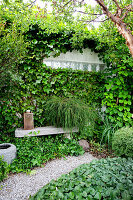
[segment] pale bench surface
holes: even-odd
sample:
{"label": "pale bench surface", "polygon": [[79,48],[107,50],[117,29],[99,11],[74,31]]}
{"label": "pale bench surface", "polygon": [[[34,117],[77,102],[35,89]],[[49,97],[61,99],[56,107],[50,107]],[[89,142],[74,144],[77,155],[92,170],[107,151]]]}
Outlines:
{"label": "pale bench surface", "polygon": [[68,129],[64,130],[63,128],[59,128],[51,126],[46,126],[48,127],[38,127],[31,130],[25,130],[21,128],[17,128],[15,131],[15,137],[19,137],[30,136],[38,136],[47,135],[60,134],[64,134],[62,133],[68,134],[72,132],[78,132],[78,129],[76,128],[71,129],[73,130]]}

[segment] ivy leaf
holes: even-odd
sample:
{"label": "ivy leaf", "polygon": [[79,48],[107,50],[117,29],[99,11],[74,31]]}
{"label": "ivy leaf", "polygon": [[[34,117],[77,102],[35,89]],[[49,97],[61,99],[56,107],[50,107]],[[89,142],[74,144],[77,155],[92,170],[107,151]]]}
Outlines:
{"label": "ivy leaf", "polygon": [[129,104],[127,105],[132,105],[132,102],[130,101],[126,102]]}
{"label": "ivy leaf", "polygon": [[119,103],[123,103],[125,101],[121,99],[120,98]]}
{"label": "ivy leaf", "polygon": [[122,85],[121,84],[120,80],[117,80],[116,84],[118,85]]}
{"label": "ivy leaf", "polygon": [[39,83],[41,83],[41,80],[36,80],[37,85]]}
{"label": "ivy leaf", "polygon": [[107,85],[107,83],[105,86],[107,90],[111,89],[112,85],[112,84]]}
{"label": "ivy leaf", "polygon": [[94,198],[99,200],[100,198],[101,200],[101,195],[98,191],[95,196],[94,197]]}
{"label": "ivy leaf", "polygon": [[118,113],[119,116],[123,116],[123,113],[121,112]]}
{"label": "ivy leaf", "polygon": [[119,110],[122,111],[123,109],[122,105],[121,107],[120,105]]}
{"label": "ivy leaf", "polygon": [[33,44],[37,44],[39,42],[35,39],[33,40],[32,41]]}
{"label": "ivy leaf", "polygon": [[36,94],[37,91],[32,91],[32,94]]}
{"label": "ivy leaf", "polygon": [[84,191],[82,194],[83,197],[87,197],[87,193]]}

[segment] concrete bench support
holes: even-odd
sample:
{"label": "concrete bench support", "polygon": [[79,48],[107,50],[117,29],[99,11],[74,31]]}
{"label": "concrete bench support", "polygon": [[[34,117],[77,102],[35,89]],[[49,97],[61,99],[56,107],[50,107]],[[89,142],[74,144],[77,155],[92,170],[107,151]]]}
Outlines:
{"label": "concrete bench support", "polygon": [[15,131],[15,137],[19,137],[30,136],[37,136],[48,135],[59,134],[63,134],[63,132],[66,136],[67,137],[69,138],[70,137],[70,133],[73,132],[78,132],[78,129],[77,128],[73,128],[72,130],[69,129],[65,130],[62,128],[57,128],[52,126],[49,126],[45,127],[41,127],[35,128],[31,130],[25,130],[21,128],[17,128]]}

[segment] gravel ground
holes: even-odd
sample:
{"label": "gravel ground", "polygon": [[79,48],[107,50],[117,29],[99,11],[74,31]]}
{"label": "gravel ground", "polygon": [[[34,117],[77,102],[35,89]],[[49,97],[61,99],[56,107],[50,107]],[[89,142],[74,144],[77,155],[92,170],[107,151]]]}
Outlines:
{"label": "gravel ground", "polygon": [[57,179],[59,177],[63,174],[65,174],[69,172],[78,166],[82,164],[91,162],[92,160],[97,158],[92,156],[88,151],[84,155],[76,157],[74,156],[69,156],[65,158],[67,159],[62,158],[60,159],[56,159],[46,163],[46,165],[42,168],[38,168],[34,169],[35,174],[31,175],[27,175],[26,173],[21,173],[17,174],[9,175],[8,179],[7,179],[0,183],[1,188],[0,191],[0,200],[27,200],[30,195],[34,195],[38,190],[48,183],[53,179]]}

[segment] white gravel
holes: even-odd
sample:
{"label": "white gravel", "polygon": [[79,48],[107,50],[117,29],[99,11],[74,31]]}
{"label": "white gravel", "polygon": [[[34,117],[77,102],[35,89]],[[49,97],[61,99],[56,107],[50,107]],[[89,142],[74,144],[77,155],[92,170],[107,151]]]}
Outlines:
{"label": "white gravel", "polygon": [[27,200],[30,195],[34,195],[38,190],[48,183],[53,179],[57,179],[59,177],[63,174],[65,174],[69,172],[78,166],[82,164],[91,162],[92,160],[97,159],[90,154],[91,153],[86,152],[84,155],[76,157],[74,156],[69,156],[65,158],[67,159],[62,158],[60,159],[56,159],[46,163],[46,165],[42,168],[38,168],[34,169],[35,174],[31,175],[27,175],[26,173],[22,173],[11,175],[6,179],[2,182],[0,184],[0,200]]}

